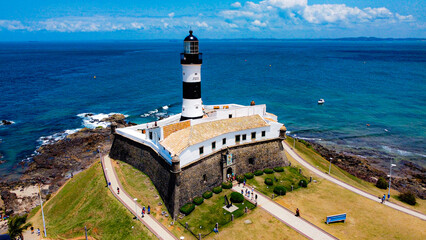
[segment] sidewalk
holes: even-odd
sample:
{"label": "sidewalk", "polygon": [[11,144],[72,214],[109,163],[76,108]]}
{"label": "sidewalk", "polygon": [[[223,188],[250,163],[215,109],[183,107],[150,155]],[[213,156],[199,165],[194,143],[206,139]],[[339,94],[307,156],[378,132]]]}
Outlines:
{"label": "sidewalk", "polygon": [[[296,153],[294,151],[287,143],[283,142],[283,146],[286,151],[298,162],[309,170],[321,177],[334,183],[353,192],[365,197],[369,199],[379,203],[382,201],[378,197],[368,193],[362,190],[352,186],[337,179],[327,174],[316,168],[303,159]],[[416,211],[412,210],[391,202],[386,201],[384,204],[392,208],[419,218],[426,221],[426,215]]]}
{"label": "sidewalk", "polygon": [[[118,179],[114,169],[112,165],[111,160],[107,155],[105,156],[101,155],[101,161],[105,176],[105,177],[110,184],[109,188],[113,194],[132,214],[136,215],[141,222],[153,233],[154,233],[157,238],[166,240],[173,239],[173,240],[177,239],[166,227],[159,222],[151,215],[145,214],[144,218],[141,217],[142,207],[137,203],[135,207],[135,202],[132,197],[127,194],[122,187]],[[121,188],[120,189],[120,194],[117,194],[117,187]]]}
{"label": "sidewalk", "polygon": [[[255,194],[259,197],[257,198],[258,206],[262,208],[267,212],[282,222],[295,230],[301,234],[309,239],[328,240],[338,239],[316,226],[300,217],[296,217],[294,213],[262,194],[255,190]],[[231,189],[240,193],[243,188],[236,185]]]}

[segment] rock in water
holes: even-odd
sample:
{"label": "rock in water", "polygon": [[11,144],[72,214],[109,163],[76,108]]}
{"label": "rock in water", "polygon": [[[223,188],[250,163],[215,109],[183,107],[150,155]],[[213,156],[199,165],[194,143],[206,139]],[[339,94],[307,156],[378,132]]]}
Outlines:
{"label": "rock in water", "polygon": [[14,122],[7,120],[3,120],[1,121],[2,125],[10,125]]}

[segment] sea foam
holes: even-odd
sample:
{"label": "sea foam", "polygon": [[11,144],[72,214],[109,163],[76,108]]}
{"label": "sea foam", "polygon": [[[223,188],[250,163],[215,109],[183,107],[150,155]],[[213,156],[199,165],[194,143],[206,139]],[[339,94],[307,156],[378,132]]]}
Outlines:
{"label": "sea foam", "polygon": [[[78,114],[77,116],[83,119],[82,124],[84,127],[88,128],[93,129],[100,126],[104,128],[108,127],[111,123],[110,122],[102,121],[104,119],[116,114],[121,114],[119,113],[108,113],[110,114],[100,113],[97,114],[93,113],[80,113],[82,114]],[[123,115],[126,117],[128,117],[128,115]]]}

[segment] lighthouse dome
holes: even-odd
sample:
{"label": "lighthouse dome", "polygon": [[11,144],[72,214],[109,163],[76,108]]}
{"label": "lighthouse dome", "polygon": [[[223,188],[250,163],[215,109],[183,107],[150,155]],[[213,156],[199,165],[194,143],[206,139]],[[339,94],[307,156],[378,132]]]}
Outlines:
{"label": "lighthouse dome", "polygon": [[186,42],[197,41],[198,43],[198,39],[192,34],[194,32],[191,30],[190,29],[189,34],[184,40]]}

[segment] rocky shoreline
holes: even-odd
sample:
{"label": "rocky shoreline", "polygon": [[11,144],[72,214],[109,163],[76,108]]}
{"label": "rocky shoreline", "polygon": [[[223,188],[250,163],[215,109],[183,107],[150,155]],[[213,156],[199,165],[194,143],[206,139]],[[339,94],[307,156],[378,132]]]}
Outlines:
{"label": "rocky shoreline", "polygon": [[[4,209],[7,215],[28,213],[33,208],[39,204],[38,194],[38,185],[40,184],[43,199],[48,199],[52,193],[56,192],[69,178],[86,168],[99,159],[98,149],[103,152],[109,151],[112,143],[110,127],[92,129],[84,128],[77,132],[69,135],[55,143],[44,145],[37,150],[39,154],[35,156],[29,166],[19,180],[9,181],[0,181],[0,192],[1,196],[0,205],[0,210]],[[332,163],[338,166],[353,175],[366,181],[375,183],[379,177],[387,177],[387,171],[374,165],[375,159],[370,159],[361,157],[349,152],[341,153],[324,147],[318,143],[302,141],[308,146],[310,146],[327,159],[333,158]],[[426,169],[411,162],[405,161],[400,161],[400,175],[405,177],[397,177],[392,179],[392,187],[402,192],[407,190],[412,192],[422,199],[426,199]],[[127,123],[123,114],[115,114],[106,119],[101,120],[117,125],[117,127],[123,127],[133,125],[133,123]]]}
{"label": "rocky shoreline", "polygon": [[[28,213],[33,208],[39,205],[38,192],[38,185],[41,186],[42,197],[46,200],[64,184],[70,177],[87,168],[93,163],[99,159],[98,151],[105,152],[109,151],[111,144],[111,132],[110,127],[92,129],[84,128],[73,134],[68,135],[63,139],[51,144],[42,145],[37,151],[39,154],[35,155],[32,161],[19,180],[0,181],[0,193],[2,201],[0,201],[0,210],[4,209],[7,215]],[[103,121],[115,124],[119,127],[129,126],[134,124],[126,122],[123,114],[116,114],[102,120]]]}

